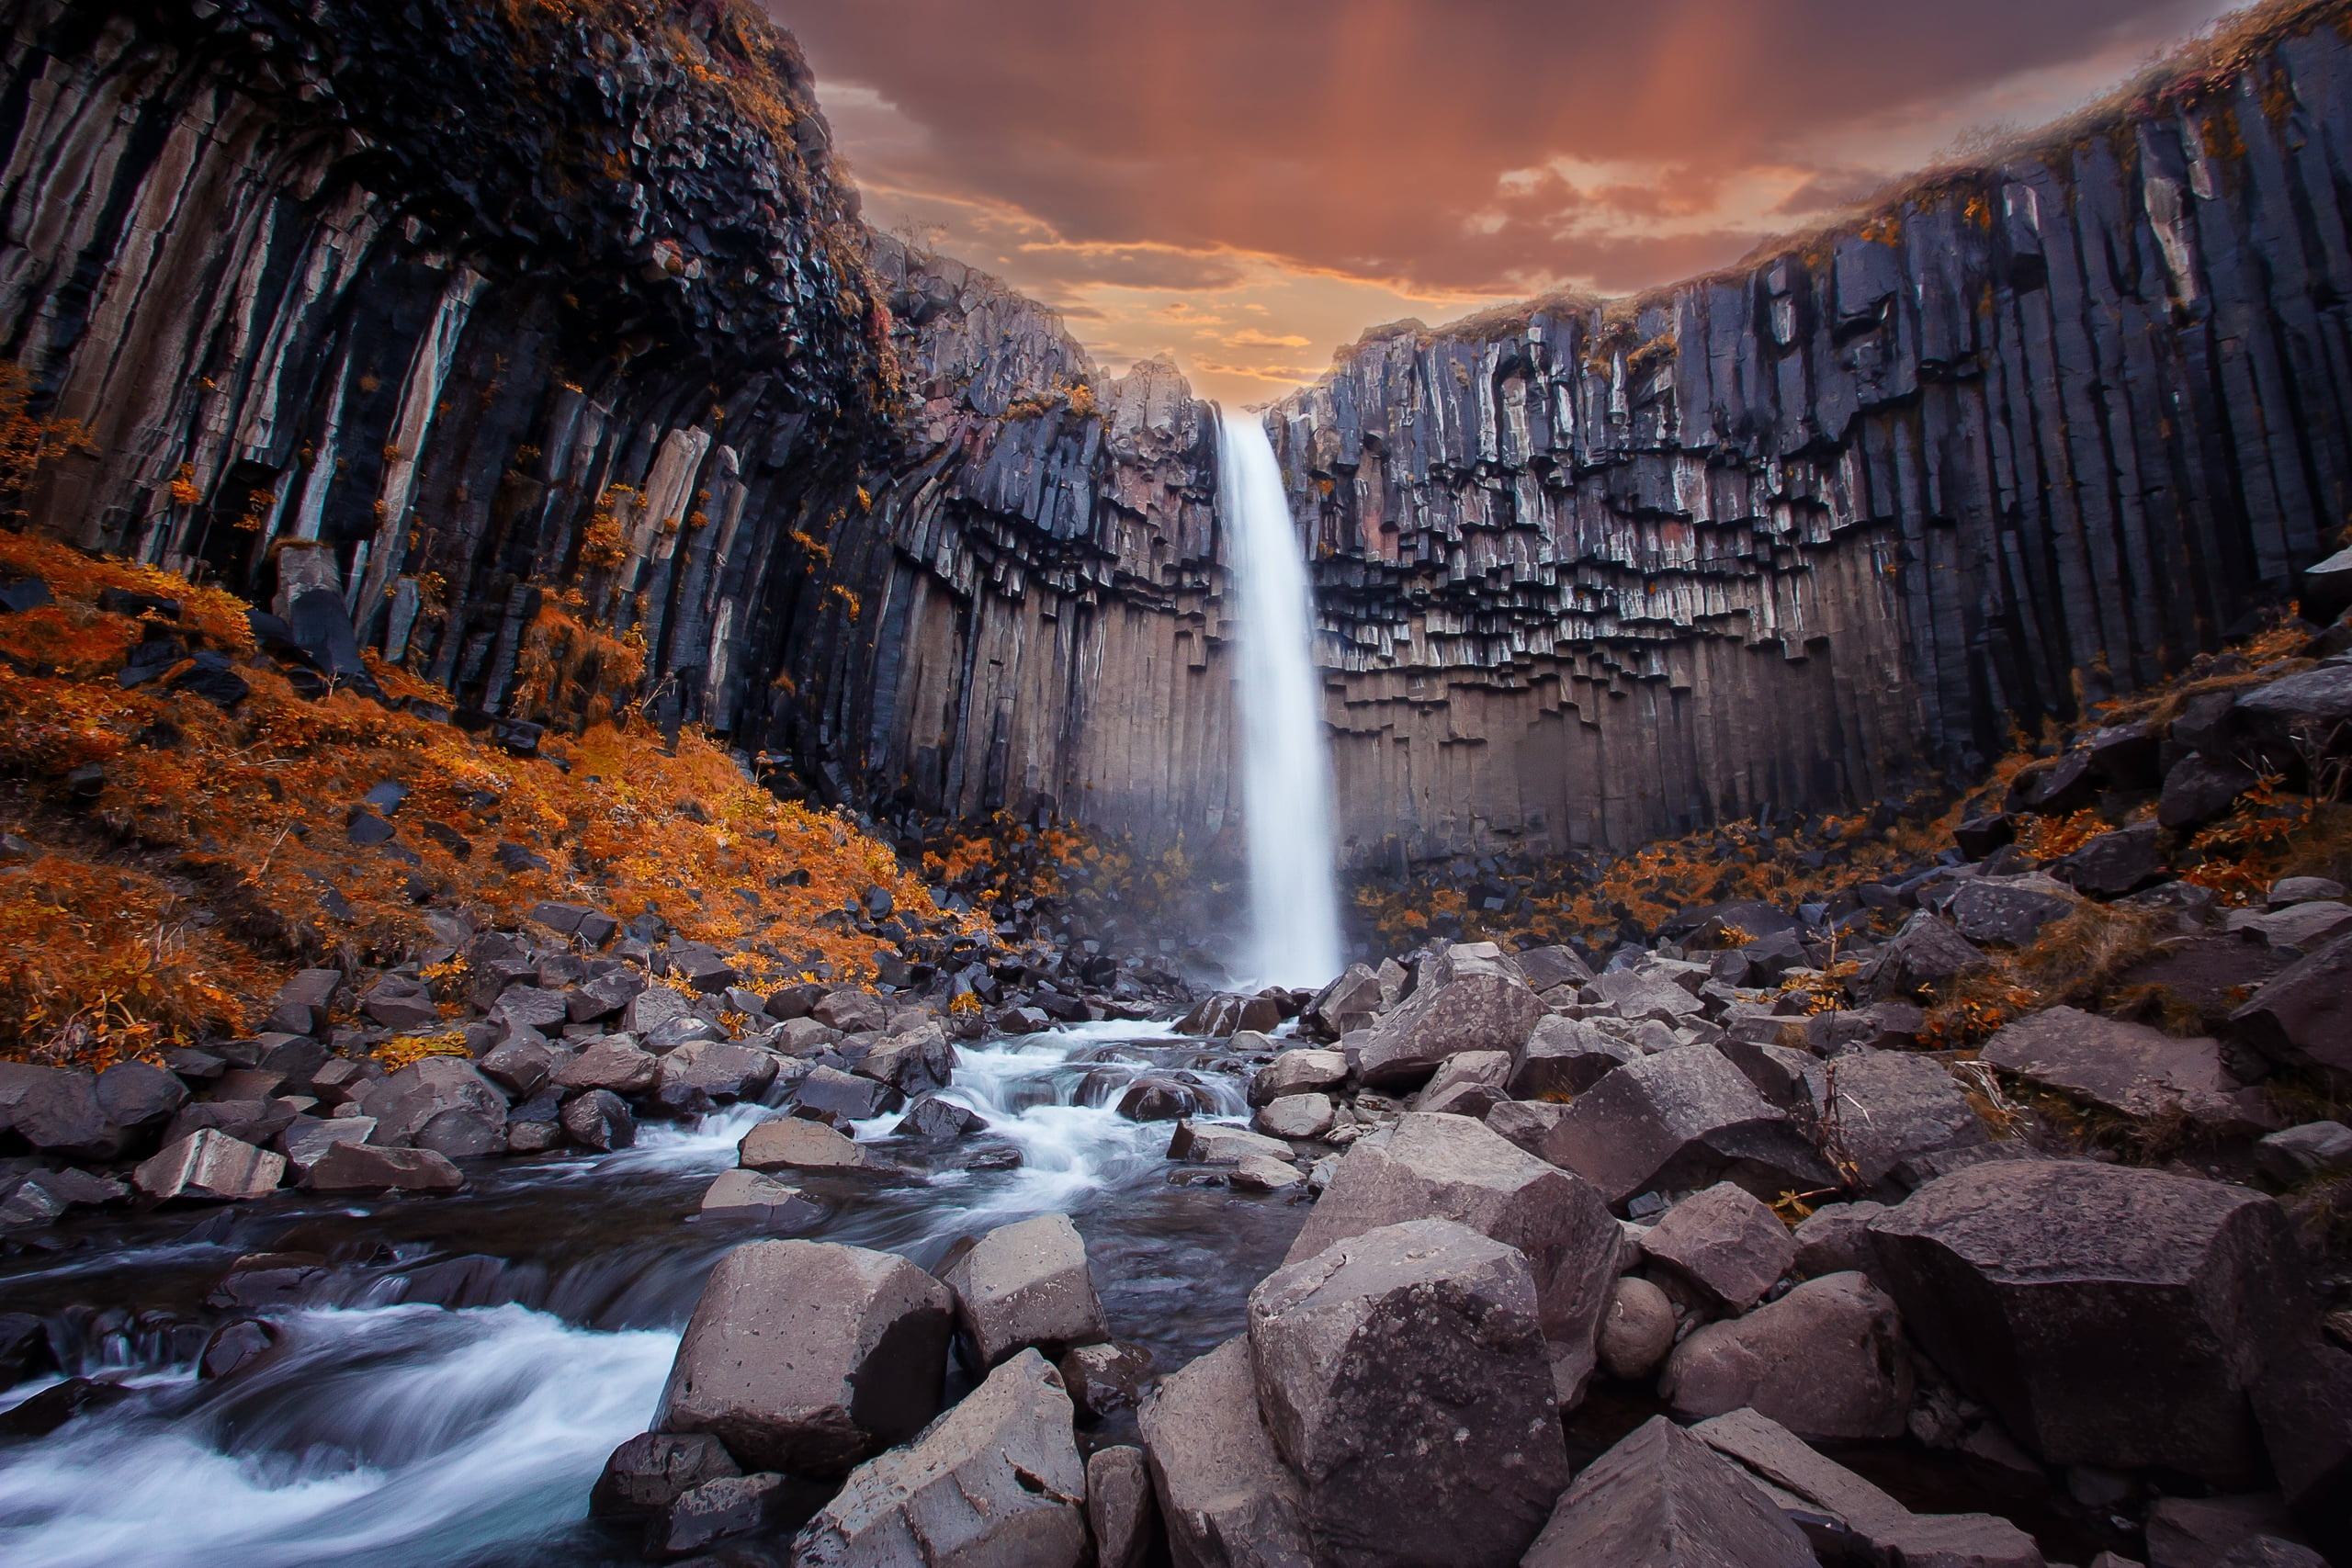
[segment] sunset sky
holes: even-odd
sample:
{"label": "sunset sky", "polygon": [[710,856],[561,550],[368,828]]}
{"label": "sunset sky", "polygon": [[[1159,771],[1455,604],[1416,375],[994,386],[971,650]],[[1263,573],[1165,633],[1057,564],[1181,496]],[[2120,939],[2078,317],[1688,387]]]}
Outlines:
{"label": "sunset sky", "polygon": [[1052,304],[1108,368],[1170,351],[1208,394],[1251,403],[1313,378],[1368,325],[1413,315],[1431,322],[1565,285],[1620,294],[1728,262],[1989,132],[2040,125],[2096,96],[2227,9],[2203,0],[769,0],[810,56],[827,113],[875,224],[934,244]]}

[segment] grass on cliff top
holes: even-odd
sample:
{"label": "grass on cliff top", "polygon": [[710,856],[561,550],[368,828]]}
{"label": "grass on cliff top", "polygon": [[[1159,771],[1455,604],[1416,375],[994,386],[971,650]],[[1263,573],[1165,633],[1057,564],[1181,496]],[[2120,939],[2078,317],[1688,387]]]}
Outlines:
{"label": "grass on cliff top", "polygon": [[[777,800],[707,739],[688,731],[670,751],[658,732],[628,713],[548,748],[566,762],[512,757],[484,739],[343,692],[306,701],[254,649],[242,601],[151,569],[92,557],[33,536],[0,531],[0,578],[41,576],[56,604],[0,617],[0,829],[29,842],[0,874],[0,1057],[98,1066],[175,1042],[249,1030],[293,969],[320,961],[352,967],[393,963],[437,945],[426,910],[465,908],[483,924],[517,925],[539,899],[587,902],[625,919],[653,908],[690,939],[713,943],[757,980],[785,980],[828,962],[842,977],[864,981],[891,946],[830,918],[877,884],[918,923],[941,920],[926,889],[878,842],[840,817]],[[96,607],[104,588],[158,594],[183,605],[177,632],[233,656],[251,694],[230,712],[160,680],[124,691],[116,677],[142,622]],[[349,842],[346,821],[369,790],[389,780],[410,792],[388,817],[413,861]],[[393,697],[449,698],[396,668],[373,666]],[[93,764],[103,773],[95,795],[78,799],[69,774]]]}

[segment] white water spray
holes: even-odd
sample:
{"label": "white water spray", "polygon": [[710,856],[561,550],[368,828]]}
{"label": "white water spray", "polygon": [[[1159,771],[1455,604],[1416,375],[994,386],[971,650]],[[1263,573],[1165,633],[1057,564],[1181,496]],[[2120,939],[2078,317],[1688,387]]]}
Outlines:
{"label": "white water spray", "polygon": [[1253,979],[1259,984],[1319,987],[1341,969],[1335,872],[1336,853],[1329,750],[1311,649],[1312,598],[1278,465],[1267,434],[1257,416],[1220,411],[1219,493],[1233,541],[1240,613],[1240,708],[1243,720],[1242,760],[1250,874]]}

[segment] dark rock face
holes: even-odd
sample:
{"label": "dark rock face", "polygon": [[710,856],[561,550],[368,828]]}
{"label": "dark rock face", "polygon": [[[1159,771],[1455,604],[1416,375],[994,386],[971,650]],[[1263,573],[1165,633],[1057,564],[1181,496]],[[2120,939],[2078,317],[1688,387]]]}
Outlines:
{"label": "dark rock face", "polygon": [[1812,1190],[1835,1180],[1827,1167],[1783,1112],[1765,1103],[1746,1077],[1719,1053],[1704,1047],[1670,1049],[1612,1071],[1575,1101],[1545,1144],[1547,1157],[1589,1180],[1613,1206],[1646,1190],[1690,1188],[1727,1180],[1768,1200],[1785,1190]]}
{"label": "dark rock face", "polygon": [[2008,1431],[2049,1462],[2130,1469],[2160,1463],[2225,1485],[2249,1478],[2259,1466],[2260,1443],[2247,1395],[2274,1353],[2312,1337],[2313,1324],[2300,1257],[2278,1203],[2250,1190],[2145,1169],[2067,1161],[1993,1161],[1932,1181],[1870,1224],[1879,1269],[1908,1326],[1936,1361],[2000,1416]]}
{"label": "dark rock face", "polygon": [[1200,1568],[1308,1568],[1313,1560],[1300,1484],[1277,1450],[1261,1415],[1249,1339],[1237,1337],[1170,1375],[1138,1412],[1138,1422],[1158,1503],[1175,1561]]}
{"label": "dark rock face", "polygon": [[1750,1479],[1699,1439],[1657,1416],[1579,1472],[1523,1560],[1524,1568],[1678,1568],[1703,1562],[1726,1568],[1816,1568],[1817,1560],[1804,1538]]}
{"label": "dark rock face", "polygon": [[1832,1438],[1888,1438],[1902,1436],[1914,1388],[1894,1303],[1858,1273],[1838,1273],[1807,1280],[1781,1298],[1741,1317],[1707,1325],[1686,1337],[1668,1359],[1659,1389],[1679,1415],[1704,1418],[1747,1407],[1806,1437]]}

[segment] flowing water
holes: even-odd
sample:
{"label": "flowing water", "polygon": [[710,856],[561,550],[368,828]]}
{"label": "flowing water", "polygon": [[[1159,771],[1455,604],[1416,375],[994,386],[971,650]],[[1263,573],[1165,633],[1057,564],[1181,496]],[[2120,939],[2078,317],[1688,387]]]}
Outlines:
{"label": "flowing water", "polygon": [[[0,1263],[0,1311],[42,1314],[70,1373],[120,1382],[132,1395],[34,1441],[0,1439],[0,1561],[14,1568],[306,1564],[561,1566],[635,1561],[634,1540],[583,1523],[586,1493],[611,1448],[647,1426],[705,1275],[725,1249],[764,1234],[755,1222],[700,1218],[699,1195],[763,1111],[742,1107],[688,1127],[650,1125],[636,1147],[606,1156],[481,1163],[468,1193],[440,1201],[328,1202],[291,1191],[254,1205],[76,1221],[59,1229],[67,1249]],[[1110,1107],[1143,1071],[1189,1073],[1228,1119],[1245,1115],[1241,1082],[1198,1043],[1148,1038],[1149,1025],[1095,1024],[966,1050],[947,1095],[983,1115],[989,1130],[951,1146],[889,1140],[890,1116],[859,1128],[905,1175],[804,1181],[832,1213],[811,1235],[894,1251],[933,1268],[956,1238],[1044,1212],[1069,1212],[1081,1230],[1113,1332],[1171,1370],[1242,1330],[1247,1291],[1276,1265],[1305,1216],[1303,1203],[1188,1184],[1164,1156],[1171,1124],[1129,1122]],[[208,1322],[265,1315],[282,1336],[266,1359],[223,1381],[199,1380],[194,1364]],[[1133,1439],[1128,1416],[1085,1436],[1087,1444]],[[284,1266],[230,1276],[235,1259],[265,1251]],[[57,1379],[0,1392],[8,1409]]]}
{"label": "flowing water", "polygon": [[1251,898],[1251,983],[1319,988],[1341,969],[1330,765],[1318,678],[1312,661],[1313,599],[1278,464],[1261,422],[1251,414],[1220,411],[1219,490],[1238,578],[1242,762]]}

